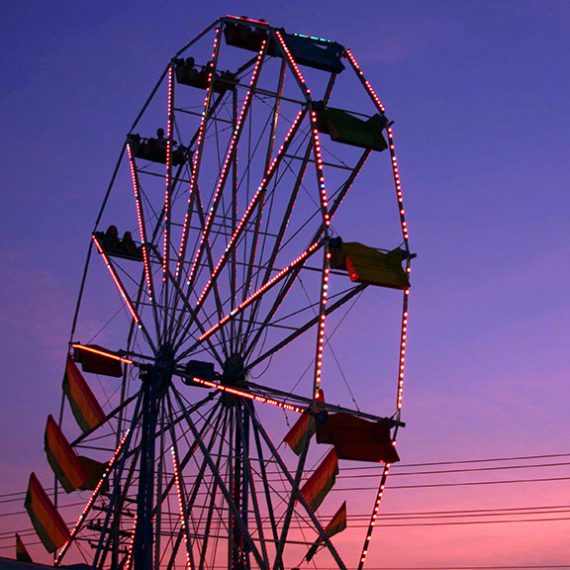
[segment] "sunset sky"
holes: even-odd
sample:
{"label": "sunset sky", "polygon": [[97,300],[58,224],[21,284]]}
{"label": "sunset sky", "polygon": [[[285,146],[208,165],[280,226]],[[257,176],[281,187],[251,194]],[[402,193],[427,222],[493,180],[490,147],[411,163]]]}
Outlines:
{"label": "sunset sky", "polygon": [[[422,527],[419,519],[403,519],[400,526],[378,526],[371,546],[370,568],[541,567],[570,564],[570,356],[570,239],[568,229],[570,217],[570,4],[566,1],[377,1],[193,2],[5,2],[0,20],[2,156],[0,226],[0,356],[4,365],[0,409],[0,556],[13,556],[13,540],[8,531],[30,526],[26,518],[9,514],[22,509],[22,503],[3,502],[5,494],[23,491],[31,470],[49,477],[43,450],[43,429],[48,413],[57,413],[69,331],[90,232],[124,136],[162,69],[177,49],[215,18],[229,13],[265,19],[290,31],[332,38],[351,48],[385,103],[395,129],[413,251],[418,253],[413,270],[404,415],[407,425],[397,442],[402,461],[391,478],[382,509],[389,513],[535,508],[530,514],[483,518],[486,524],[465,524],[474,518],[432,519],[428,522],[462,523]],[[420,475],[426,468],[405,465],[514,457],[523,459],[430,467],[439,470],[500,467],[509,469]],[[38,545],[29,548],[36,560],[50,560]],[[426,484],[491,482],[490,484],[430,487]],[[366,326],[354,330],[355,347],[366,333]]]}

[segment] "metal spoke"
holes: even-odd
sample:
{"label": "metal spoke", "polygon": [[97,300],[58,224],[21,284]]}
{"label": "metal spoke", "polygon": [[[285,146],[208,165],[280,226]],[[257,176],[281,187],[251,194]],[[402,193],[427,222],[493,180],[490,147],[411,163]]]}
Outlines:
{"label": "metal spoke", "polygon": [[193,157],[191,169],[191,176],[188,197],[188,209],[185,217],[180,245],[176,270],[176,276],[178,277],[185,255],[187,244],[192,201],[194,188],[198,178],[201,163],[202,153],[207,125],[207,121],[210,115],[209,110],[213,93],[213,76],[219,54],[220,48],[221,26],[216,31],[212,55],[213,66],[208,78],[208,87],[204,101],[202,117],[198,131],[197,143],[197,147]]}
{"label": "metal spoke", "polygon": [[[206,522],[204,529],[204,538],[201,549],[199,566],[199,570],[203,570],[207,553],[208,542],[211,534],[210,531],[213,516],[216,509],[217,492],[218,488],[217,481],[213,480],[209,490],[210,498],[210,502],[208,506]],[[219,471],[222,457],[222,446],[224,442],[223,437],[220,440],[220,446],[218,452],[218,456],[216,464],[216,467]],[[228,414],[226,411],[222,429],[222,433],[226,433],[226,429],[228,424]]]}
{"label": "metal spoke", "polygon": [[237,422],[240,432],[240,436],[243,442],[244,448],[244,464],[245,478],[244,487],[249,486],[252,500],[254,513],[258,530],[260,544],[266,567],[269,567],[269,559],[266,547],[260,510],[258,502],[257,495],[253,479],[253,470],[250,463],[249,456],[249,446],[245,450],[246,442],[250,439],[246,436],[245,429],[249,430],[249,421],[244,429],[244,414],[250,415],[251,411],[250,407],[246,404],[243,410],[243,415],[240,406],[236,407],[237,417]]}
{"label": "metal spoke", "polygon": [[[313,511],[308,504],[301,493],[294,487],[295,482],[278,452],[262,425],[257,419],[255,415],[252,415],[252,420],[256,425],[259,432],[269,449],[276,462],[285,476],[290,486],[295,497],[302,505],[305,509],[314,526],[321,538],[325,543],[339,568],[347,570],[346,566],[339,555],[317,518]],[[277,568],[277,559],[274,567]]]}
{"label": "metal spoke", "polygon": [[[241,519],[240,514],[233,502],[232,497],[212,459],[211,459],[203,442],[198,439],[198,433],[193,421],[189,414],[185,413],[189,425],[200,447],[204,456],[205,462],[209,467],[212,474],[217,481],[220,489],[229,507],[236,519],[236,521],[258,563],[261,568],[266,568],[263,564],[263,560],[249,533],[247,528]],[[174,389],[174,395],[182,409],[182,401],[176,389]]]}
{"label": "metal spoke", "polygon": [[[256,192],[250,202],[229,241],[223,254],[212,271],[209,280],[198,297],[195,308],[196,312],[202,305],[207,295],[211,289],[216,284],[218,276],[228,260],[237,243],[255,210],[263,201],[267,187],[297,131],[305,112],[301,111],[297,116],[278,154],[267,170]],[[251,279],[251,266],[254,262],[254,256],[250,260],[248,270],[249,279]],[[244,299],[247,292],[247,282],[243,289]],[[260,229],[256,227],[255,233],[258,235]],[[255,238],[252,247],[252,253],[255,246]]]}
{"label": "metal spoke", "polygon": [[[264,353],[248,364],[248,369],[252,369],[284,347],[288,344],[293,341],[316,324],[320,317],[317,315],[301,326],[294,332],[266,351]],[[362,284],[353,288],[345,295],[340,299],[326,308],[326,315],[330,314],[342,306],[348,301],[366,288],[366,285]]]}
{"label": "metal spoke", "polygon": [[227,314],[215,325],[205,332],[199,337],[197,342],[181,355],[187,355],[202,342],[212,336],[216,331],[238,315],[254,301],[263,294],[293,272],[299,270],[308,258],[316,252],[322,245],[318,242],[314,242],[309,248],[295,259],[290,264],[261,286],[256,292],[251,295],[243,302],[239,306],[235,307]]}
{"label": "metal spoke", "polygon": [[[81,556],[93,570],[108,568],[127,570],[211,570],[218,568],[285,570],[315,539],[336,568],[347,569],[348,546],[337,551],[301,489],[316,452],[308,436],[291,454],[284,443],[275,446],[268,432],[289,425],[289,416],[320,413],[388,426],[393,445],[401,427],[407,342],[409,289],[403,289],[399,352],[395,375],[395,406],[386,413],[343,401],[333,389],[329,403],[317,403],[326,358],[335,358],[341,374],[326,375],[332,383],[343,379],[353,394],[331,342],[336,333],[358,302],[373,304],[372,295],[388,284],[359,270],[356,252],[347,235],[367,196],[360,196],[346,216],[339,215],[365,164],[381,164],[392,177],[400,226],[385,224],[387,216],[377,219],[389,241],[377,250],[379,274],[384,254],[403,250],[400,268],[409,274],[411,258],[402,186],[391,124],[384,117],[384,107],[351,51],[331,40],[287,32],[262,20],[227,15],[213,22],[183,46],[168,63],[134,121],[111,178],[93,230],[74,314],[69,350],[95,349],[90,358],[115,358],[123,367],[110,389],[97,376],[93,394],[105,411],[97,427],[83,431],[70,444],[77,453],[106,454],[107,468],[71,532],[71,539],[55,557],[55,566]],[[384,465],[357,566],[363,570],[391,467]],[[99,275],[89,271],[97,250],[122,301],[100,299]],[[155,147],[151,139],[132,132],[161,118],[167,136]],[[299,374],[293,348],[309,336],[313,338],[306,370]],[[126,224],[123,241],[100,231],[102,222]],[[375,114],[370,118],[345,79],[365,93],[364,102]],[[61,500],[61,483],[55,481],[55,506],[72,506]],[[61,402],[60,424],[74,398]],[[129,219],[120,220],[127,199],[131,207]],[[117,347],[116,352],[97,348],[94,342]],[[339,459],[347,458],[335,440]],[[94,297],[95,310],[83,306]],[[86,357],[81,371],[91,373]],[[365,380],[353,386],[357,395]]]}
{"label": "metal spoke", "polygon": [[200,261],[204,251],[204,242],[209,239],[210,232],[213,219],[216,213],[220,198],[227,179],[236,148],[238,142],[251,104],[252,96],[252,88],[254,88],[257,82],[261,68],[267,43],[265,40],[261,51],[257,58],[250,82],[250,87],[243,102],[237,124],[231,138],[230,143],[218,180],[212,201],[212,205],[207,217],[206,224],[203,230],[197,253],[195,254],[187,281],[189,291],[194,284],[197,267]]}
{"label": "metal spoke", "polygon": [[144,274],[149,298],[151,302],[157,337],[160,337],[161,332],[161,328],[159,320],[156,299],[154,282],[150,262],[151,244],[148,243],[144,211],[141,196],[141,190],[135,160],[128,142],[126,146],[128,153],[129,163],[136,209],[143,259]]}
{"label": "metal spoke", "polygon": [[[268,480],[266,467],[261,444],[261,441],[258,428],[256,423],[252,421],[252,428],[254,436],[258,460],[259,461],[261,477],[265,496],[265,499],[268,511],[272,534],[272,540],[274,544],[278,544],[278,530],[275,518],[272,498],[272,494]],[[278,567],[281,570],[284,568],[283,564],[279,564]]]}
{"label": "metal spoke", "polygon": [[[293,285],[301,268],[295,270],[284,284],[273,305],[267,314],[262,324],[257,333],[250,343],[246,350],[246,354],[251,354],[259,341],[265,327],[270,323],[283,300]],[[371,151],[367,149],[360,158],[354,170],[344,183],[337,195],[329,211],[331,221],[352,185],[357,176],[367,159]],[[324,229],[322,226],[314,235],[313,240],[318,239]]]}
{"label": "metal spoke", "polygon": [[[276,237],[273,248],[268,260],[262,282],[266,282],[269,278],[274,267],[287,228],[305,175],[309,157],[312,149],[312,140],[306,147],[304,158],[292,189],[291,194]],[[242,345],[242,350],[247,353],[245,346],[249,337],[252,325],[256,318],[259,310],[261,298],[256,301],[250,312],[250,318],[245,333],[241,339]]]}
{"label": "metal spoke", "polygon": [[151,348],[156,352],[156,347],[154,342],[143,323],[128,294],[109,257],[105,252],[96,235],[94,234],[92,238],[107,267],[112,278],[120,294],[124,301],[127,308],[133,319],[141,330]]}
{"label": "metal spoke", "polygon": [[[171,434],[172,451],[175,474],[175,482],[180,504],[180,511],[181,531],[178,535],[172,554],[171,559],[167,567],[170,568],[174,563],[175,558],[182,536],[184,536],[187,554],[187,559],[192,569],[196,568],[193,552],[190,531],[187,522],[192,505],[186,498],[184,487],[180,478],[181,468],[178,459],[178,447],[177,438],[173,428]],[[213,442],[217,436],[217,429],[221,415],[212,431],[212,436],[211,441]],[[171,414],[174,413],[170,397],[168,403]],[[199,481],[202,477],[198,476],[195,480]]]}
{"label": "metal spoke", "polygon": [[[166,154],[165,191],[163,209],[164,220],[162,264],[162,272],[163,292],[165,300],[165,306],[169,305],[169,291],[168,282],[166,275],[169,271],[170,249],[171,219],[172,172],[173,138],[174,108],[174,73],[173,64],[171,64],[168,71],[167,113]],[[165,311],[163,317],[163,321],[162,338],[166,338],[167,334],[169,312]]]}
{"label": "metal spoke", "polygon": [[[192,316],[198,327],[203,335],[206,331],[206,329],[196,315],[194,307],[192,307],[177,282],[175,278],[169,270],[167,276],[176,291],[180,295],[178,295],[181,300],[184,307]],[[209,346],[213,356],[221,363],[222,361],[221,357],[213,344],[209,341],[208,346]],[[173,348],[178,348],[178,345]]]}
{"label": "metal spoke", "polygon": [[[119,483],[122,473],[124,469],[127,456],[126,452],[129,448],[135,431],[135,427],[139,419],[140,410],[142,403],[142,391],[137,401],[126,440],[124,444],[125,453],[119,463],[114,477],[115,479],[114,487],[102,528],[107,530],[111,521],[111,516],[115,505],[119,499],[119,495],[121,487]],[[103,546],[105,535],[106,534],[102,533],[98,543],[93,563],[93,567],[98,567],[99,559],[107,554],[103,550]]]}

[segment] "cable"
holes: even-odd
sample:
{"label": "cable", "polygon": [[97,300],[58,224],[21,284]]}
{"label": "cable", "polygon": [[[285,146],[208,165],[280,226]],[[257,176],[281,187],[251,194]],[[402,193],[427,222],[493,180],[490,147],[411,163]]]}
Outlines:
{"label": "cable", "polygon": [[[456,473],[479,472],[488,471],[522,469],[535,468],[569,466],[570,462],[561,462],[557,463],[546,463],[526,465],[513,465],[493,467],[470,468],[460,469],[440,470],[399,473],[392,473],[391,477],[403,476],[426,475]],[[372,473],[349,475],[344,474],[345,471],[355,471],[375,469],[380,468],[375,465],[374,467],[345,467],[336,479],[343,479],[366,478],[377,477],[379,473]],[[21,500],[25,494],[25,491],[19,492],[0,494],[0,503],[1,504],[16,502]],[[487,461],[497,461],[496,460],[472,460],[472,462]],[[439,462],[436,464],[451,464],[451,462]],[[305,472],[309,473],[314,470],[308,468]],[[54,488],[47,488],[46,492],[50,491]],[[390,488],[400,488],[397,486],[390,486]],[[556,456],[564,456],[568,454],[560,454]],[[461,464],[467,462],[456,462]],[[419,466],[424,464],[414,464]],[[4,497],[10,497],[5,499],[1,499]],[[498,484],[503,481],[497,481]],[[546,481],[551,479],[543,479]],[[410,463],[409,467],[413,466]]]}
{"label": "cable", "polygon": [[[482,566],[431,566],[409,567],[365,567],[369,570],[529,570],[536,569],[541,570],[570,569],[570,565],[554,565],[542,564],[540,565],[494,565],[490,566],[486,565]],[[321,566],[320,570],[336,570],[336,568],[322,568]]]}
{"label": "cable", "polygon": [[[400,472],[392,473],[391,477],[400,476],[426,475],[456,473],[477,472],[520,469],[568,466],[570,462],[559,462],[557,463],[548,463],[525,465],[519,465],[473,468],[453,469],[443,470],[421,471],[398,473]],[[373,474],[367,474],[345,475],[339,477],[350,478],[376,477],[379,474],[375,473]]]}
{"label": "cable", "polygon": [[[512,484],[523,483],[540,482],[563,481],[570,480],[570,477],[554,477],[550,478],[544,478],[509,480],[481,481],[475,482],[451,483],[424,484],[410,485],[394,485],[389,487],[390,490],[397,489],[431,488],[448,487],[471,486],[501,484]],[[337,491],[338,492],[370,490],[376,490],[376,487],[357,487],[355,488],[343,488],[339,489],[335,488],[331,489],[331,492]]]}
{"label": "cable", "polygon": [[508,461],[519,460],[526,460],[561,457],[570,457],[570,453],[559,453],[555,454],[546,454],[522,456],[499,457],[487,458],[481,458],[466,460],[445,461],[429,462],[410,464],[400,464],[399,467],[418,467],[442,465],[464,464],[486,462]]}

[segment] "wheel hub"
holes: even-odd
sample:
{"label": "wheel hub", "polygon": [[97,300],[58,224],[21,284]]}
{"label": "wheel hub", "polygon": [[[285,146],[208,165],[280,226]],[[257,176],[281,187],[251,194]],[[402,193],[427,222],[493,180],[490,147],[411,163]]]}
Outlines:
{"label": "wheel hub", "polygon": [[246,376],[243,358],[238,354],[234,352],[225,362],[223,368],[223,375],[221,381],[224,385],[233,386],[246,386]]}
{"label": "wheel hub", "polygon": [[172,346],[167,343],[160,347],[157,353],[156,359],[154,364],[141,374],[141,379],[145,382],[150,382],[154,384],[156,389],[157,395],[163,395],[167,390],[171,383],[175,365],[174,360],[174,352]]}
{"label": "wheel hub", "polygon": [[[223,373],[220,380],[222,384],[226,386],[244,388],[247,384],[244,364],[243,359],[240,355],[233,353],[225,362],[223,368]],[[230,407],[236,405],[240,405],[243,403],[241,398],[232,395],[228,393],[222,393],[222,401],[225,406]]]}

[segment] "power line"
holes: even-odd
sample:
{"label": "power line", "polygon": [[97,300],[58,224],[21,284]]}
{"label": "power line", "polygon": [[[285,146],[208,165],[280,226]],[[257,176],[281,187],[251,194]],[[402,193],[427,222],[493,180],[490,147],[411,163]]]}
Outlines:
{"label": "power line", "polygon": [[[503,466],[459,469],[444,470],[420,471],[401,473],[392,473],[390,477],[405,476],[430,475],[482,472],[490,471],[507,470],[535,468],[541,468],[569,466],[570,462],[560,462],[558,463],[547,463],[528,465]],[[344,469],[337,475],[336,480],[347,479],[353,479],[376,478],[379,476],[378,467],[368,467],[365,469],[377,469],[375,473],[354,474],[350,475],[343,474],[343,471],[350,469]],[[278,482],[282,479],[273,477],[281,474],[277,471],[268,472],[269,477],[268,482]],[[203,476],[203,480],[210,481],[213,479],[213,475]],[[314,469],[305,470],[305,473],[309,473],[314,472]]]}
{"label": "power line", "polygon": [[[553,522],[570,521],[570,517],[557,517],[553,518],[523,519],[518,520],[486,521],[467,521],[412,523],[384,523],[381,521],[377,522],[376,526],[383,528],[423,527],[458,526],[505,524],[538,523]],[[357,529],[368,528],[368,524],[359,524],[355,525],[349,525],[349,528]],[[24,537],[35,535],[35,531],[30,531],[20,532],[20,535]],[[0,545],[0,549],[12,548],[12,545]],[[28,545],[39,544],[39,542],[28,543]],[[527,568],[525,567],[514,566],[511,568]],[[536,568],[547,568],[544,566],[536,566]],[[453,566],[452,568],[457,570],[459,567]],[[13,537],[8,537],[8,539],[13,539]],[[499,568],[495,566],[491,568]],[[560,566],[565,568],[568,566]],[[532,565],[529,568],[534,568]],[[5,538],[0,540],[7,540]]]}
{"label": "power line", "polygon": [[[550,477],[546,478],[533,478],[521,479],[499,480],[475,481],[440,483],[432,483],[401,485],[390,485],[388,488],[392,490],[397,489],[443,488],[493,485],[508,484],[541,483],[545,482],[562,481],[570,480],[570,477]],[[344,487],[342,488],[333,488],[330,492],[346,492],[355,491],[376,490],[376,487]],[[10,516],[16,516],[23,513],[24,510],[0,513],[0,518],[4,518]],[[63,505],[59,508],[68,508],[78,506],[82,506],[84,502],[70,503],[72,504]],[[337,479],[341,479],[340,475]],[[9,502],[13,502],[12,498]]]}
{"label": "power line", "polygon": [[[57,508],[61,509],[75,507],[80,506],[84,506],[86,502],[87,501],[83,502],[77,502],[64,505],[61,505]],[[5,513],[0,514],[0,517],[14,516],[17,515],[22,514],[27,511],[23,510],[19,510],[21,511],[16,511]]]}
{"label": "power line", "polygon": [[[514,566],[510,565],[474,566],[456,566],[406,567],[374,567],[366,566],[367,570],[508,570],[506,569],[517,570],[537,569],[541,570],[562,569],[566,569],[570,568],[570,565],[554,565],[543,564],[539,565],[518,565]],[[327,568],[319,567],[319,570],[338,570],[335,568]],[[357,570],[355,569],[347,566],[347,570]],[[223,567],[213,567],[220,569]]]}
{"label": "power line", "polygon": [[[462,526],[471,525],[510,524],[546,522],[565,521],[570,521],[570,517],[556,517],[552,518],[526,519],[519,519],[488,521],[457,521],[443,522],[391,523],[383,523],[381,519],[377,520],[376,525],[382,528],[395,527],[419,527],[442,526]],[[368,528],[368,524],[364,525],[355,525],[351,528]]]}
{"label": "power line", "polygon": [[[537,568],[540,570],[555,570],[559,568],[570,568],[570,564],[548,564],[517,566],[502,566],[495,564],[492,566],[375,566],[377,567],[367,566],[367,570],[533,570]],[[336,568],[324,568],[320,567],[319,570],[336,570]]]}
{"label": "power line", "polygon": [[[474,482],[448,483],[420,484],[414,485],[394,485],[387,487],[391,490],[396,489],[434,488],[488,485],[501,484],[512,484],[523,483],[542,482],[563,481],[570,480],[570,477],[553,477],[549,478],[537,478],[509,480],[476,481]],[[376,490],[376,487],[354,487],[350,488],[334,488],[330,491],[340,491],[344,492],[349,491]]]}
{"label": "power line", "polygon": [[[406,473],[397,473],[398,469],[414,467],[426,467],[444,465],[455,465],[479,463],[530,460],[566,457],[570,457],[570,453],[559,453],[555,454],[547,454],[520,456],[509,456],[463,460],[456,460],[402,464],[397,464],[392,467],[395,471],[390,476],[414,475],[423,474],[422,472]],[[17,492],[5,493],[0,494],[0,504],[14,501],[26,494],[26,490]],[[525,468],[570,465],[570,462],[562,462],[555,464],[542,464],[523,466],[502,466],[495,469],[506,469]],[[350,471],[357,471],[373,469],[381,467],[380,466],[349,466],[343,468],[343,472]],[[425,474],[435,474],[449,472],[463,472],[460,470],[451,470],[447,471],[436,471],[426,472]],[[54,491],[54,487],[45,488],[46,492]],[[495,468],[482,468],[480,470],[491,470]],[[16,499],[1,500],[8,498],[16,497]],[[307,473],[313,470],[306,470]],[[466,468],[465,472],[469,471]]]}
{"label": "power line", "polygon": [[570,457],[570,453],[559,453],[555,454],[545,454],[537,455],[517,456],[503,457],[483,458],[471,459],[467,460],[441,461],[424,463],[402,464],[397,465],[397,467],[419,467],[430,466],[445,465],[462,464],[505,461],[524,460],[529,460],[550,458],[563,457]]}
{"label": "power line", "polygon": [[[445,517],[454,518],[481,517],[512,516],[521,516],[541,514],[555,514],[570,513],[570,505],[565,504],[561,505],[541,505],[518,507],[503,507],[483,509],[468,509],[420,511],[384,512],[379,519],[384,520],[391,519],[400,520],[412,520],[420,518],[441,518]],[[26,528],[0,532],[0,540],[5,540],[6,536],[11,539],[16,531],[23,536],[27,533],[35,533],[31,527]],[[349,513],[349,521],[369,520],[369,513]],[[323,514],[321,518],[326,519],[330,518],[330,514]],[[175,518],[180,515],[174,514]]]}
{"label": "power line", "polygon": [[[474,481],[467,482],[449,483],[417,484],[413,485],[394,485],[389,487],[390,490],[399,489],[439,488],[451,487],[478,486],[505,484],[536,483],[542,482],[565,481],[570,480],[570,477],[552,477],[548,478],[536,478],[524,479],[502,480]],[[330,492],[348,492],[355,491],[376,490],[376,487],[345,487],[343,488],[332,488]],[[11,516],[17,516],[25,511],[13,511],[0,514],[0,518]],[[84,501],[60,506],[60,508],[66,508],[84,505]]]}
{"label": "power line", "polygon": [[[489,525],[494,525],[532,523],[557,522],[570,521],[570,517],[556,517],[552,518],[526,519],[517,520],[487,521],[455,521],[445,522],[389,523],[377,522],[376,526],[383,528],[425,527],[456,526]],[[349,524],[347,528],[356,529],[364,529],[368,528],[368,524]],[[35,531],[31,532],[19,533],[23,537],[35,535]],[[8,539],[12,540],[14,535],[0,540],[4,541]],[[7,548],[8,546],[0,544],[0,548]]]}
{"label": "power line", "polygon": [[[391,473],[391,477],[421,475],[446,474],[455,473],[478,472],[519,469],[557,467],[570,465],[570,462],[559,462],[557,463],[548,463],[525,465],[497,466],[489,467],[466,468],[456,469],[451,469],[424,471],[417,471],[401,473],[399,472]],[[376,473],[372,474],[366,474],[344,475],[340,474],[337,478],[362,478],[375,477],[379,474]]]}

